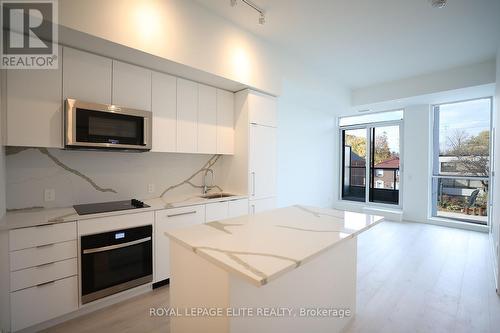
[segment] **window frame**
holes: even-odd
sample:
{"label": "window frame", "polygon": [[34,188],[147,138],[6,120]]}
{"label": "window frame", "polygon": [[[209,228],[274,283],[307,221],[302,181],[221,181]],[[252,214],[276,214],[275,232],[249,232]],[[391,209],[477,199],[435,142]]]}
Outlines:
{"label": "window frame", "polygon": [[[494,141],[495,129],[493,125],[493,115],[494,99],[492,95],[482,97],[446,102],[430,104],[430,122],[431,130],[429,155],[430,160],[429,171],[429,196],[428,219],[437,219],[452,223],[466,223],[472,225],[483,225],[472,220],[446,217],[437,215],[437,196],[438,192],[435,186],[439,181],[439,179],[445,179],[479,180],[487,180],[489,189],[488,193],[487,216],[487,221],[486,226],[491,229],[491,214],[493,202],[493,195],[494,175],[493,171],[494,159]],[[439,174],[440,167],[439,158],[439,129],[438,112],[437,107],[444,105],[463,103],[479,100],[484,100],[489,98],[490,102],[489,129],[490,133],[489,138],[489,168],[490,172],[488,177],[470,175],[445,175]]]}
{"label": "window frame", "polygon": [[[399,111],[403,111],[403,119],[367,123],[363,123],[352,125],[340,126],[339,124],[340,118],[353,115],[342,115],[337,117],[337,121],[336,123],[338,131],[337,136],[339,139],[339,171],[337,176],[339,180],[338,189],[338,196],[337,200],[342,203],[349,204],[383,208],[388,209],[403,209],[403,195],[404,181],[403,182],[404,169],[404,108],[399,108],[383,111],[372,112],[373,114],[386,112]],[[369,146],[370,142],[372,128],[381,127],[385,127],[386,126],[399,126],[399,146],[400,164],[399,171],[398,204],[393,204],[370,202],[369,198],[370,192],[370,167],[369,162],[371,159],[371,150]],[[365,173],[365,202],[348,200],[342,198],[343,190],[344,168],[343,161],[344,157],[343,136],[343,130],[354,130],[357,129],[365,129],[367,141],[366,146],[366,159],[367,163]]]}

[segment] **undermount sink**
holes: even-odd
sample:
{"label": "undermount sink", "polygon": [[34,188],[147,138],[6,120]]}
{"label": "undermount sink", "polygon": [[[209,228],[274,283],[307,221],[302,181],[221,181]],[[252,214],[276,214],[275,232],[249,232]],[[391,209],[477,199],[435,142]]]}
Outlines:
{"label": "undermount sink", "polygon": [[234,194],[224,193],[213,193],[209,194],[201,195],[200,197],[205,199],[209,199],[222,198],[235,196]]}

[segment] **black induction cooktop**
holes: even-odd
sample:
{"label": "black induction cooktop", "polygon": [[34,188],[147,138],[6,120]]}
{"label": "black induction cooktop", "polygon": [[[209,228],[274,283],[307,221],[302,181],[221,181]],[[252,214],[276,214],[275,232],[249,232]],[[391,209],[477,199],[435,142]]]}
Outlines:
{"label": "black induction cooktop", "polygon": [[101,213],[133,209],[146,208],[151,207],[143,202],[136,199],[132,199],[130,200],[118,201],[98,203],[75,205],[73,207],[79,215],[84,215]]}

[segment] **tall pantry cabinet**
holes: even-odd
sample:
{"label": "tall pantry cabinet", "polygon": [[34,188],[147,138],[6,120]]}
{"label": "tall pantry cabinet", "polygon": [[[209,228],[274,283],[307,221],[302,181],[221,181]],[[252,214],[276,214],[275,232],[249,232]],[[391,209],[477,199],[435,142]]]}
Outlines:
{"label": "tall pantry cabinet", "polygon": [[276,155],[277,109],[275,97],[246,89],[235,94],[235,153],[229,166],[228,175],[233,182],[231,190],[237,193],[248,193],[249,199],[249,213],[253,214],[275,208],[276,194]]}

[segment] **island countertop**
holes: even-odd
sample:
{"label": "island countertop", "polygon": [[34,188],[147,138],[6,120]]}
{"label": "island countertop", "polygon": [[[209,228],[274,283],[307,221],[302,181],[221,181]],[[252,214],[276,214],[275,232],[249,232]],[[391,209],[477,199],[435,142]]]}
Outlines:
{"label": "island countertop", "polygon": [[298,267],[344,240],[353,238],[362,232],[382,221],[384,217],[352,212],[295,205],[266,212],[225,220],[221,222],[217,221],[167,232],[166,236],[191,250],[202,257],[225,270],[233,273],[243,278],[257,286],[261,286],[285,273]]}

